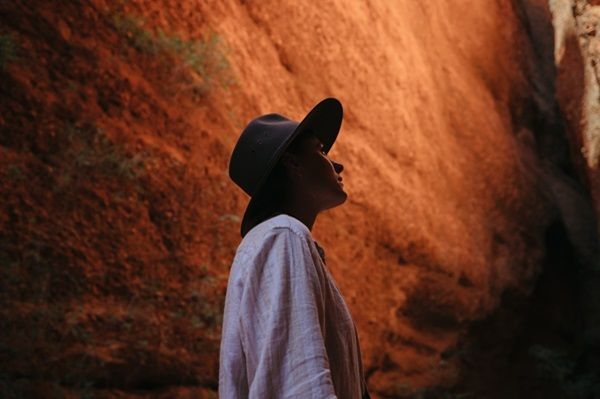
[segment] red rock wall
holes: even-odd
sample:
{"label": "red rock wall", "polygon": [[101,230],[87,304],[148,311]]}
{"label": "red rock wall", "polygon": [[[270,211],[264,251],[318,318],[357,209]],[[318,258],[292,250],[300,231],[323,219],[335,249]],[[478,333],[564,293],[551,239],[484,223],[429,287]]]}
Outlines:
{"label": "red rock wall", "polygon": [[[239,239],[239,224],[247,199],[227,177],[228,156],[246,121],[260,113],[279,112],[297,119],[324,96],[337,96],[346,107],[342,131],[330,155],[345,164],[344,179],[350,197],[346,204],[320,216],[313,231],[327,252],[328,262],[357,323],[371,390],[376,398],[472,393],[479,397],[511,397],[523,386],[517,374],[498,377],[511,366],[507,359],[523,326],[523,310],[548,259],[548,229],[562,219],[551,183],[557,174],[540,143],[559,139],[541,130],[539,121],[552,114],[552,69],[536,53],[536,44],[521,3],[502,0],[483,2],[348,1],[304,2],[234,1],[96,1],[88,2],[6,2],[0,5],[5,64],[0,71],[0,168],[3,211],[0,215],[0,248],[2,252],[2,389],[10,395],[40,397],[61,393],[107,397],[214,397],[217,381],[220,318],[230,262]],[[535,378],[528,362],[524,376]],[[513,304],[514,311],[497,314]]]}
{"label": "red rock wall", "polygon": [[[557,2],[552,9],[554,23],[556,27],[556,39],[554,59],[558,73],[556,79],[558,101],[565,119],[565,127],[569,138],[572,158],[580,177],[593,199],[596,215],[600,215],[600,176],[599,171],[600,151],[600,42],[597,37],[600,26],[600,5],[593,1],[578,1]],[[597,230],[600,232],[600,223]]]}

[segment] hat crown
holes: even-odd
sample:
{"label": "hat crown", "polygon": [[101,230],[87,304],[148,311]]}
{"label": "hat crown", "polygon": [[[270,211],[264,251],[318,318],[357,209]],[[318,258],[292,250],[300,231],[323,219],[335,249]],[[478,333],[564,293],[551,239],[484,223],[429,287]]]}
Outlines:
{"label": "hat crown", "polygon": [[230,160],[229,169],[230,178],[249,195],[253,195],[272,167],[274,162],[278,160],[279,149],[291,139],[299,123],[277,113],[271,113],[254,118],[244,129],[234,149]]}

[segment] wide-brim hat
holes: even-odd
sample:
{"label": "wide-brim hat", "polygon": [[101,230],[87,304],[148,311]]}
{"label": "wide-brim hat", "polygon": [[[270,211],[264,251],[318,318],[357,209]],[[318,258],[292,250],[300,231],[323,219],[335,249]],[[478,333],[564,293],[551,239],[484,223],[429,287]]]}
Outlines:
{"label": "wide-brim hat", "polygon": [[325,153],[329,151],[336,139],[341,126],[343,115],[343,108],[339,100],[335,98],[326,98],[313,107],[303,119],[299,122],[290,119],[278,113],[273,113],[262,115],[250,121],[241,134],[233,150],[229,164],[229,176],[243,191],[251,197],[243,216],[240,232],[243,238],[251,227],[251,223],[260,209],[260,205],[257,200],[261,189],[275,166],[292,141],[302,132],[308,130],[312,131],[323,144],[323,149]]}

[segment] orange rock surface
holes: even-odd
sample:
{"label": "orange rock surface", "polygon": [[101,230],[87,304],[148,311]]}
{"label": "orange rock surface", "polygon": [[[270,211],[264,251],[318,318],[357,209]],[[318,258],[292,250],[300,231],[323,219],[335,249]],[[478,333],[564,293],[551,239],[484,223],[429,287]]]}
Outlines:
{"label": "orange rock surface", "polygon": [[[230,263],[239,240],[239,223],[248,198],[227,178],[228,157],[245,123],[261,113],[278,112],[298,120],[323,97],[335,96],[343,103],[346,116],[331,156],[344,164],[344,183],[350,199],[342,206],[320,215],[312,232],[327,252],[328,264],[356,320],[370,388],[375,398],[509,397],[562,398],[570,392],[561,379],[543,379],[536,370],[555,350],[576,354],[589,311],[580,303],[578,270],[589,270],[597,254],[596,218],[600,206],[569,147],[575,141],[562,124],[566,95],[560,88],[579,67],[576,62],[555,74],[552,13],[545,1],[340,1],[118,1],[60,2],[50,1],[0,3],[0,192],[1,332],[0,393],[5,397],[216,398],[221,314]],[[562,97],[555,101],[556,81]]]}

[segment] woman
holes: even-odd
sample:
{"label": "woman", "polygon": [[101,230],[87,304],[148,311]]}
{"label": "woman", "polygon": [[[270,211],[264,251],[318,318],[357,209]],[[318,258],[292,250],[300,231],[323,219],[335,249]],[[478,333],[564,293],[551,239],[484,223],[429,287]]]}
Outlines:
{"label": "woman", "polygon": [[315,106],[299,124],[279,114],[263,115],[252,120],[243,131],[232,153],[229,168],[230,178],[251,197],[243,218],[241,229],[242,240],[237,249],[231,269],[225,304],[220,355],[219,390],[220,398],[328,398],[357,399],[369,397],[366,388],[357,333],[348,309],[325,264],[325,253],[310,234],[318,213],[342,204],[347,198],[340,175],[344,167],[327,156],[339,132],[343,113],[340,101],[329,97]]}

